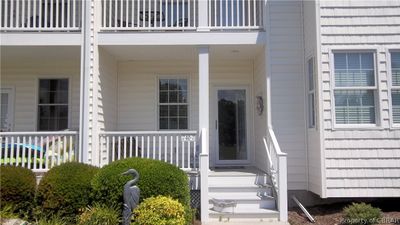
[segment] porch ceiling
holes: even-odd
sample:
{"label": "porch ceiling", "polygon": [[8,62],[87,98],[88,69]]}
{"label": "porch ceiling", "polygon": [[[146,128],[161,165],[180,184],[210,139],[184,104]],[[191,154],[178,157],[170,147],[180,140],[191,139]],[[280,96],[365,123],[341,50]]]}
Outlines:
{"label": "porch ceiling", "polygon": [[42,62],[55,61],[75,61],[80,62],[80,46],[1,46],[0,50],[1,54],[1,64],[3,65],[28,62],[29,63],[38,61]]}
{"label": "porch ceiling", "polygon": [[[197,46],[102,46],[106,51],[112,55],[119,61],[144,60],[197,60]],[[236,60],[240,59],[247,60],[252,60],[262,51],[262,47],[259,45],[220,45],[216,46],[210,46],[210,60]]]}

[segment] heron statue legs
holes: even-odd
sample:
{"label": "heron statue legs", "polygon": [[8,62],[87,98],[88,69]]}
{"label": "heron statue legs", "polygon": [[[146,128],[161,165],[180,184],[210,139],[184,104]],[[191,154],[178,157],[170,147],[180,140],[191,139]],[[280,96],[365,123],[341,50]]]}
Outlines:
{"label": "heron statue legs", "polygon": [[139,173],[134,169],[130,169],[125,172],[121,174],[124,175],[130,175],[134,178],[133,179],[127,182],[124,186],[124,190],[123,197],[124,201],[123,214],[122,212],[123,218],[123,225],[131,225],[132,211],[138,206],[140,197],[140,189],[136,185],[139,180]]}

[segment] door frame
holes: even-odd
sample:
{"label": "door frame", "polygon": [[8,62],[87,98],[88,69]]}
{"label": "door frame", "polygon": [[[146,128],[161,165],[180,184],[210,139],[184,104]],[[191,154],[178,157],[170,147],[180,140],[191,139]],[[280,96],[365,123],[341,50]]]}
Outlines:
{"label": "door frame", "polygon": [[9,87],[5,86],[7,87],[1,87],[0,89],[0,93],[8,93],[9,95],[8,104],[8,118],[6,118],[10,121],[8,121],[10,124],[10,129],[8,132],[15,130],[14,129],[14,111],[15,103],[14,105],[15,93],[15,88],[13,87]]}
{"label": "door frame", "polygon": [[[212,138],[215,140],[213,144],[215,152],[214,160],[214,166],[216,166],[249,165],[251,161],[252,146],[250,142],[251,124],[252,120],[251,113],[251,101],[250,97],[251,93],[251,89],[249,85],[217,85],[213,87],[212,107],[211,114],[211,121],[212,126],[209,128],[214,131],[210,133],[216,137]],[[247,160],[219,160],[219,127],[217,126],[218,122],[218,90],[245,90],[246,94],[246,136]]]}

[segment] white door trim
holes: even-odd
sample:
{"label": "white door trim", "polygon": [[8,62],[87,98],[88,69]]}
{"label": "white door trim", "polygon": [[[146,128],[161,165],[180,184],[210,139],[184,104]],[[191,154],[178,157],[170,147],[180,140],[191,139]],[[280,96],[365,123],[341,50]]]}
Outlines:
{"label": "white door trim", "polygon": [[[213,94],[211,115],[212,121],[211,125],[210,130],[212,130],[211,135],[216,136],[212,139],[216,140],[212,144],[214,147],[215,153],[214,158],[215,162],[215,166],[243,165],[247,165],[251,163],[251,156],[252,150],[250,141],[251,123],[251,106],[250,101],[251,89],[249,85],[217,85],[213,87]],[[218,90],[245,90],[246,94],[246,138],[247,156],[247,160],[219,160],[219,131],[217,126],[218,120]]]}
{"label": "white door trim", "polygon": [[0,92],[3,93],[7,93],[9,94],[8,105],[8,116],[9,130],[6,131],[13,131],[14,129],[14,111],[15,103],[14,105],[15,93],[15,88],[13,87],[2,87],[1,89],[0,87]]}

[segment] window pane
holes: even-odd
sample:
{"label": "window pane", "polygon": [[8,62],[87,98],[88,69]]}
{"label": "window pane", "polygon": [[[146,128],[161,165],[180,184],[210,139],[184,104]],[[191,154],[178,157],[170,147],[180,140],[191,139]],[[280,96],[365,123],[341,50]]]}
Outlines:
{"label": "window pane", "polygon": [[178,103],[178,92],[176,91],[170,91],[169,94],[169,103]]}
{"label": "window pane", "polygon": [[162,117],[168,117],[168,106],[162,105],[158,108],[160,108],[159,116]]}
{"label": "window pane", "polygon": [[179,129],[188,129],[188,125],[187,118],[179,118]]}
{"label": "window pane", "polygon": [[170,105],[169,108],[169,115],[170,117],[174,117],[178,116],[178,106],[176,105]]}
{"label": "window pane", "polygon": [[310,93],[312,94],[309,94],[309,128],[314,128],[315,126],[315,104],[314,93]]}
{"label": "window pane", "polygon": [[336,90],[334,96],[335,94],[335,106],[336,124],[375,124],[375,110],[374,95],[374,91],[370,90],[343,90]]}
{"label": "window pane", "polygon": [[167,91],[168,89],[168,80],[164,79],[160,79],[159,84],[159,86],[160,90],[164,90]]}
{"label": "window pane", "polygon": [[169,129],[178,129],[178,119],[176,118],[170,118],[169,121]]}
{"label": "window pane", "polygon": [[178,94],[178,102],[181,103],[187,103],[187,91],[179,91]]}
{"label": "window pane", "polygon": [[169,82],[169,89],[170,91],[174,91],[178,90],[178,80],[174,79],[170,79]]}
{"label": "window pane", "polygon": [[179,90],[182,90],[187,91],[187,80],[185,79],[180,79],[179,82]]}
{"label": "window pane", "polygon": [[[357,87],[374,86],[375,84],[374,68],[373,61],[373,53],[353,53],[345,54],[346,57],[343,56],[344,53],[335,53],[335,86],[338,87]],[[338,57],[338,63],[336,60]],[[345,60],[345,62],[342,61]]]}
{"label": "window pane", "polygon": [[168,129],[168,118],[160,118],[160,125],[159,123],[160,129]]}
{"label": "window pane", "polygon": [[178,112],[180,117],[186,117],[188,116],[187,109],[187,105],[182,105],[180,106],[179,107],[179,112]]}
{"label": "window pane", "polygon": [[166,91],[160,91],[159,95],[159,99],[160,103],[168,103],[168,92]]}
{"label": "window pane", "polygon": [[359,69],[361,68],[360,63],[360,54],[356,53],[348,53],[347,56],[347,63],[348,69]]}
{"label": "window pane", "polygon": [[392,85],[395,86],[400,86],[400,52],[395,52],[391,53],[391,58],[392,76]]}
{"label": "window pane", "polygon": [[314,71],[313,64],[313,58],[311,58],[310,60],[309,58],[308,65],[308,72],[309,86],[309,90],[314,90],[314,73],[313,69]]}
{"label": "window pane", "polygon": [[392,110],[393,122],[396,123],[400,123],[400,90],[393,90],[391,95],[392,97]]}
{"label": "window pane", "polygon": [[335,64],[334,66],[335,70],[342,69],[347,69],[346,54],[344,53],[335,53],[334,56],[334,64]]}

